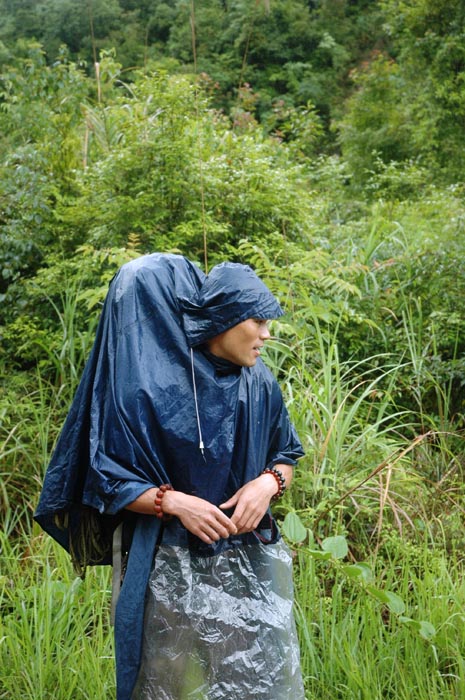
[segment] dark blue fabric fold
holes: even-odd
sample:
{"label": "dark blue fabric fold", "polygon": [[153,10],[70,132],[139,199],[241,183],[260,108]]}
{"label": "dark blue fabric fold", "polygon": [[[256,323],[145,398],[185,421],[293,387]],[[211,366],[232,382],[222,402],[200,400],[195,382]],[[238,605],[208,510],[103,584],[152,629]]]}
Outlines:
{"label": "dark blue fabric fold", "polygon": [[142,642],[145,594],[152,566],[154,551],[160,530],[160,520],[147,516],[140,516],[135,528],[129,555],[126,572],[116,608],[115,625],[115,649],[117,676],[117,700],[130,700],[133,688],[135,684],[140,664]]}

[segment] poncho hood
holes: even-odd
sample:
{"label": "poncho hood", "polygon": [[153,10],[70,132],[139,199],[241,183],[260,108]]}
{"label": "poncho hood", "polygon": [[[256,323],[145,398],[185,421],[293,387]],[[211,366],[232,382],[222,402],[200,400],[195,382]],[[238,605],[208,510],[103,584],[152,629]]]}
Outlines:
{"label": "poncho hood", "polygon": [[268,319],[275,319],[283,315],[283,311],[275,298],[266,286],[249,266],[236,263],[225,262],[214,267],[205,279],[197,294],[192,298],[183,298],[179,300],[182,313],[184,330],[190,347],[195,347],[249,318]]}

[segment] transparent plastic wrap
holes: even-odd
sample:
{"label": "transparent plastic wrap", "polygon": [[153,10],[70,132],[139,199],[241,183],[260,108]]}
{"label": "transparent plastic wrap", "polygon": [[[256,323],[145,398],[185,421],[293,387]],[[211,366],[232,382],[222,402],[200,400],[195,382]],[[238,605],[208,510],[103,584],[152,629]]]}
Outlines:
{"label": "transparent plastic wrap", "polygon": [[131,700],[288,700],[305,700],[300,669],[298,644],[292,609],[293,597],[291,559],[287,546],[281,541],[276,544],[265,545],[260,543],[232,548],[210,557],[192,557],[188,549],[176,546],[161,546],[157,552],[147,594],[141,669]]}

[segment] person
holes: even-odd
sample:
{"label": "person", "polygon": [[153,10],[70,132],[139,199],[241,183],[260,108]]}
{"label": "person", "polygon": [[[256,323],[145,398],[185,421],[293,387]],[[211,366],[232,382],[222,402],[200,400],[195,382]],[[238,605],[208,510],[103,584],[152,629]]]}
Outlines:
{"label": "person", "polygon": [[[118,700],[226,700],[304,698],[293,612],[291,560],[269,506],[290,485],[294,468],[303,451],[275,379],[259,356],[270,335],[267,322],[283,314],[277,300],[250,267],[236,263],[220,263],[207,275],[183,256],[157,253],[143,256],[123,266],[110,284],[94,346],[47,471],[35,519],[68,550],[77,566],[113,562],[116,573],[115,641]],[[124,554],[120,586],[119,548]]]}

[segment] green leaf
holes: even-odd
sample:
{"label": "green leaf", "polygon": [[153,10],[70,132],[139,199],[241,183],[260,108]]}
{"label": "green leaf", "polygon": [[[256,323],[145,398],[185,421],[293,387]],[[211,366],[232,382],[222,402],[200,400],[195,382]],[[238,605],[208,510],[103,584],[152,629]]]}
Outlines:
{"label": "green leaf", "polygon": [[406,626],[414,628],[418,630],[419,630],[419,622],[409,617],[401,615],[398,619],[401,623],[406,625]]}
{"label": "green leaf", "polygon": [[421,637],[429,642],[436,634],[436,630],[433,624],[428,621],[418,621],[408,617],[400,616],[399,621],[418,632]]}
{"label": "green leaf", "polygon": [[287,513],[283,522],[282,527],[283,534],[292,542],[299,543],[304,541],[307,536],[307,531],[300,518],[295,512],[292,511]]}
{"label": "green leaf", "polygon": [[385,604],[387,603],[387,599],[386,595],[384,591],[373,586],[369,586],[368,588],[367,586],[367,591],[376,599],[380,602]]}
{"label": "green leaf", "polygon": [[348,550],[348,545],[345,537],[341,536],[335,536],[333,537],[329,537],[324,539],[322,543],[322,549],[326,552],[330,552],[333,558],[338,559],[342,559],[347,556]]}
{"label": "green leaf", "polygon": [[433,624],[428,621],[421,620],[419,623],[420,626],[419,633],[421,637],[428,641],[432,639],[436,634],[436,630]]}
{"label": "green leaf", "polygon": [[[368,586],[367,591],[380,602],[386,605],[391,612],[398,615],[402,615],[405,610],[405,604],[401,598],[396,594],[390,591],[379,589],[373,586]],[[401,621],[406,622],[408,618],[405,618]]]}
{"label": "green leaf", "polygon": [[320,550],[315,550],[310,549],[306,550],[313,558],[321,560],[328,560],[334,557],[332,555],[329,551],[325,552]]}
{"label": "green leaf", "polygon": [[390,591],[385,591],[387,598],[386,604],[388,608],[392,613],[397,614],[402,614],[405,610],[405,604],[403,600],[396,594]]}
{"label": "green leaf", "polygon": [[360,579],[367,583],[371,582],[373,579],[373,573],[371,569],[367,563],[360,563],[352,564],[344,566],[343,571],[349,578],[354,579]]}

